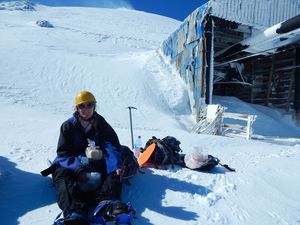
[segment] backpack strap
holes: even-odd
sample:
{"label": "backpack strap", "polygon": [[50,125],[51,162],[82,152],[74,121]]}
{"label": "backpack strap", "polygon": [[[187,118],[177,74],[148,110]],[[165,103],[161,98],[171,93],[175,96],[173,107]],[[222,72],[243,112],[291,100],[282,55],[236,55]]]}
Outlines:
{"label": "backpack strap", "polygon": [[162,150],[163,155],[163,159],[161,163],[163,165],[165,165],[166,164],[169,157],[167,156],[169,155],[168,152],[169,152],[167,148],[166,150],[166,146],[162,143],[164,142],[160,140],[161,141],[157,141],[156,144],[158,148]]}
{"label": "backpack strap", "polygon": [[236,170],[235,169],[230,167],[226,164],[222,164],[219,162],[218,164],[223,167],[232,172],[236,172]]}
{"label": "backpack strap", "polygon": [[[175,156],[175,154],[172,148],[170,148],[170,146],[162,140],[159,140],[158,143],[162,145],[164,150],[167,150],[167,153],[164,154],[168,154],[169,152],[171,164],[172,168],[174,168],[174,164],[176,163],[177,159]],[[167,158],[168,157],[165,157],[164,162],[166,162]],[[166,163],[161,163],[164,164]]]}
{"label": "backpack strap", "polygon": [[55,170],[56,165],[54,164],[53,164],[46,169],[40,172],[42,176],[47,176],[51,174],[53,174],[53,173]]}
{"label": "backpack strap", "polygon": [[102,201],[95,209],[93,214],[92,223],[103,224],[105,224],[110,221],[114,222],[117,224],[130,224],[132,218],[135,218],[136,211],[135,210],[130,203],[125,204],[117,200],[109,200],[105,201]]}
{"label": "backpack strap", "polygon": [[208,156],[211,158],[212,158],[216,159],[217,163],[217,165],[219,165],[232,172],[236,172],[236,170],[235,169],[230,167],[226,164],[221,164],[219,159],[211,155]]}
{"label": "backpack strap", "polygon": [[74,212],[70,214],[66,217],[62,217],[62,213],[64,213],[63,212],[59,213],[54,222],[54,225],[69,225],[78,224],[85,225],[89,225],[89,221],[87,216],[82,215],[75,212]]}

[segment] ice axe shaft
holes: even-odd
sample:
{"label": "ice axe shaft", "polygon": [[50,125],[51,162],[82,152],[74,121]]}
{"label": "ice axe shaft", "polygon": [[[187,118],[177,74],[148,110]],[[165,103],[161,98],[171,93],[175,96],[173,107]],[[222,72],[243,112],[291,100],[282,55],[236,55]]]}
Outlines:
{"label": "ice axe shaft", "polygon": [[129,114],[130,122],[131,136],[132,145],[132,149],[134,149],[134,145],[133,132],[132,119],[132,115],[131,110],[133,109],[137,110],[137,108],[132,106],[128,106],[127,108],[129,109]]}

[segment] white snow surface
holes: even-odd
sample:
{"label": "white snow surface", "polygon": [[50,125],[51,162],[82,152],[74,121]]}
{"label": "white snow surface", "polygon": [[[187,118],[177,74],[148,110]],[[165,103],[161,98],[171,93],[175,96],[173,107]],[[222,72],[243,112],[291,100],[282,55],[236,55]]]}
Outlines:
{"label": "white snow surface", "polygon": [[[132,224],[182,224],[186,225],[205,224],[227,224],[300,225],[300,183],[299,178],[300,162],[300,132],[289,119],[269,108],[247,104],[230,97],[224,98],[218,97],[213,100],[228,107],[227,111],[253,114],[258,116],[254,126],[254,135],[276,136],[278,140],[270,138],[267,142],[196,134],[190,131],[195,121],[190,109],[188,89],[169,62],[158,49],[162,41],[180,25],[179,21],[157,15],[126,9],[112,9],[69,7],[48,7],[37,5],[35,11],[0,10],[0,101],[1,105],[0,116],[0,196],[1,224],[8,225],[51,224],[60,211],[56,203],[55,191],[49,178],[42,177],[39,172],[47,167],[47,159],[55,158],[60,124],[73,114],[73,103],[75,94],[82,90],[89,90],[95,94],[97,101],[97,111],[104,116],[117,132],[122,144],[131,146],[128,106],[134,106],[138,109],[132,111],[133,117],[134,137],[141,135],[144,144],[152,135],[161,138],[170,135],[179,139],[184,153],[192,152],[197,147],[217,157],[223,162],[236,169],[236,172],[229,172],[219,166],[209,173],[202,173],[179,167],[164,169],[145,169],[145,174],[139,174],[131,180],[132,186],[124,186],[122,197],[124,201],[130,201],[137,210],[138,216]],[[39,27],[35,23],[39,20],[48,20],[54,28]]]}

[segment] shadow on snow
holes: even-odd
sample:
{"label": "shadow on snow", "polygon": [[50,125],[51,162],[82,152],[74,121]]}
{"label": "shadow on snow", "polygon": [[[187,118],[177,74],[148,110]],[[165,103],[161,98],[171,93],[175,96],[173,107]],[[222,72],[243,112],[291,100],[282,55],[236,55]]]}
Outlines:
{"label": "shadow on snow", "polygon": [[137,211],[137,215],[138,219],[134,221],[134,224],[152,224],[147,218],[140,215],[148,209],[162,215],[184,221],[189,221],[194,220],[196,221],[199,215],[195,212],[188,211],[182,207],[178,206],[168,206],[168,203],[163,203],[165,199],[166,191],[169,190],[177,192],[181,192],[193,194],[197,194],[203,196],[205,196],[212,191],[211,190],[199,184],[194,184],[184,181],[173,178],[168,177],[161,175],[155,174],[150,170],[146,168],[146,174],[137,176],[132,179],[132,185],[128,186],[124,185],[123,192],[123,200],[131,202]]}
{"label": "shadow on snow", "polygon": [[7,158],[0,156],[0,192],[1,196],[0,201],[1,223],[2,224],[16,225],[19,224],[18,219],[27,213],[33,210],[55,203],[55,192],[54,188],[49,188],[50,181],[46,179],[39,174],[32,173],[20,170],[21,169],[16,168],[16,164],[8,160]]}

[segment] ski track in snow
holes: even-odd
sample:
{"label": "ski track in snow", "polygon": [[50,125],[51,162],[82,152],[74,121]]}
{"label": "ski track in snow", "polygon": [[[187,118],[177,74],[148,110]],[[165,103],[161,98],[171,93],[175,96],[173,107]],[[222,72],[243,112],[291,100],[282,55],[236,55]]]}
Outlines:
{"label": "ski track in snow", "polygon": [[[53,147],[48,147],[44,145],[31,143],[30,142],[28,143],[18,143],[17,147],[16,144],[11,144],[9,152],[10,158],[11,158],[16,162],[18,162],[31,161],[37,153],[38,154],[48,153],[52,151],[53,151]],[[20,147],[21,146],[26,146],[26,145],[30,146],[30,148]]]}
{"label": "ski track in snow", "polygon": [[290,224],[286,221],[279,215],[275,212],[268,212],[269,215],[273,218],[274,218],[274,222],[276,222],[273,224],[282,225],[288,225]]}
{"label": "ski track in snow", "polygon": [[25,104],[29,102],[33,102],[36,97],[33,93],[35,92],[35,91],[31,89],[21,88],[17,88],[12,85],[0,85],[0,97],[4,99],[8,102],[12,104]]}

